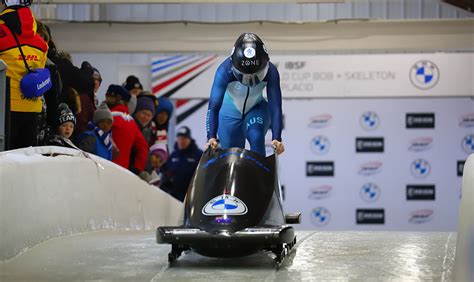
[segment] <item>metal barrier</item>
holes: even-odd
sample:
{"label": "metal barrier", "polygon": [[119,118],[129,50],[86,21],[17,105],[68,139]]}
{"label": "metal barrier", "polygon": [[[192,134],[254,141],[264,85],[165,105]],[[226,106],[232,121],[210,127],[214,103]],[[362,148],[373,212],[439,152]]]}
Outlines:
{"label": "metal barrier", "polygon": [[8,132],[7,122],[9,114],[9,110],[7,113],[7,105],[8,101],[7,96],[7,84],[6,73],[7,65],[0,59],[0,152],[7,150],[7,130]]}

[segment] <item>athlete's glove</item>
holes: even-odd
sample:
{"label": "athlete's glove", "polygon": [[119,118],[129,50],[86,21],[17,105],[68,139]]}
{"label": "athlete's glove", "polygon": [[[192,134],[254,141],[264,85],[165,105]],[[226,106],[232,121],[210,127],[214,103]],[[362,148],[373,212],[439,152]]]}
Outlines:
{"label": "athlete's glove", "polygon": [[210,145],[213,148],[211,149],[216,149],[218,145],[218,142],[216,138],[210,138],[206,144],[205,147],[206,150]]}
{"label": "athlete's glove", "polygon": [[280,155],[281,154],[285,151],[285,148],[283,143],[277,140],[273,140],[272,143],[272,145],[275,150],[276,154]]}

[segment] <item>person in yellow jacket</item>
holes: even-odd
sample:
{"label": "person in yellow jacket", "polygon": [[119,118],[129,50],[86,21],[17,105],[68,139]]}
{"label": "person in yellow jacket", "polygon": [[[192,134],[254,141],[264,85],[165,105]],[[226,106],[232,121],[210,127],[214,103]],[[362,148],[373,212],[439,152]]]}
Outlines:
{"label": "person in yellow jacket", "polygon": [[29,72],[26,68],[16,41],[12,33],[14,32],[19,41],[26,60],[30,69],[44,68],[47,60],[48,45],[37,33],[37,23],[29,7],[31,4],[31,0],[2,0],[0,19],[0,59],[4,61],[8,67],[6,72],[9,87],[10,97],[10,149],[22,148],[36,145],[37,135],[37,125],[38,115],[42,109],[42,102],[39,97],[33,98],[27,98],[23,96],[20,87],[20,80]]}

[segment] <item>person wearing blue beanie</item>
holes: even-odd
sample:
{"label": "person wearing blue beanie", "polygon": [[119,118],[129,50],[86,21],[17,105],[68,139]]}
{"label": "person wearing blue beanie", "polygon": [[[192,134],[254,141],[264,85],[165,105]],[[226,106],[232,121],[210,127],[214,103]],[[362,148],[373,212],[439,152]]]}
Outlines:
{"label": "person wearing blue beanie", "polygon": [[174,110],[174,108],[172,102],[166,97],[160,97],[158,100],[158,105],[155,111],[155,116],[154,120],[158,129],[164,129],[168,130],[169,122]]}

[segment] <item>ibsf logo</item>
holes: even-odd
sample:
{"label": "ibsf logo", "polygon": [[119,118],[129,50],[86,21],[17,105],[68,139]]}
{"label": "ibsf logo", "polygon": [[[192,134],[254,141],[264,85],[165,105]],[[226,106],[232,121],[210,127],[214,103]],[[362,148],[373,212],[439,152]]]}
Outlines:
{"label": "ibsf logo", "polygon": [[310,199],[319,200],[327,198],[331,195],[331,190],[332,192],[333,187],[329,185],[323,185],[311,189],[308,198]]}
{"label": "ibsf logo", "polygon": [[380,119],[377,113],[376,113],[372,111],[367,111],[362,114],[360,118],[360,123],[362,128],[368,131],[371,131],[377,129],[380,123]]}
{"label": "ibsf logo", "polygon": [[331,214],[328,209],[327,209],[323,207],[320,207],[313,209],[311,213],[311,222],[316,226],[324,226],[328,224],[331,218]]}
{"label": "ibsf logo", "polygon": [[462,147],[465,152],[469,154],[474,153],[474,134],[469,134],[471,135],[466,135],[463,139],[462,143]]}
{"label": "ibsf logo", "polygon": [[459,126],[465,128],[467,128],[474,127],[474,113],[469,113],[471,114],[466,114],[461,116],[459,119]]}
{"label": "ibsf logo", "polygon": [[421,60],[414,64],[410,70],[410,79],[413,85],[418,88],[424,90],[429,89],[433,87],[439,82],[440,72],[436,64],[430,61],[426,60]]}
{"label": "ibsf logo", "polygon": [[380,173],[380,172],[382,168],[382,162],[376,161],[372,161],[374,162],[368,162],[361,165],[360,166],[358,173],[361,175],[368,176],[374,175]]}
{"label": "ibsf logo", "polygon": [[421,210],[417,210],[410,213],[409,222],[413,224],[420,224],[428,222],[432,220],[433,219],[434,211],[430,209],[423,209]]}
{"label": "ibsf logo", "polygon": [[381,191],[379,187],[376,184],[372,183],[367,183],[363,185],[360,190],[360,195],[363,201],[370,203],[376,202],[379,199]]}
{"label": "ibsf logo", "polygon": [[426,151],[432,148],[433,138],[429,137],[421,137],[419,138],[418,138],[411,140],[408,149],[410,151],[417,152]]}
{"label": "ibsf logo", "polygon": [[329,150],[330,146],[330,142],[328,138],[324,136],[320,135],[315,137],[314,137],[311,142],[311,149],[313,152],[314,153],[318,155],[325,155]]}
{"label": "ibsf logo", "polygon": [[306,63],[305,61],[289,61],[285,63],[285,67],[286,69],[297,70],[301,69],[305,67]]}
{"label": "ibsf logo", "polygon": [[318,115],[312,118],[308,126],[311,128],[319,129],[322,128],[326,127],[330,125],[332,119],[332,115],[328,114],[320,114],[322,115]]}
{"label": "ibsf logo", "polygon": [[422,159],[417,159],[413,161],[410,167],[410,170],[412,174],[415,178],[425,178],[429,175],[431,171],[431,167],[430,163],[426,160]]}

